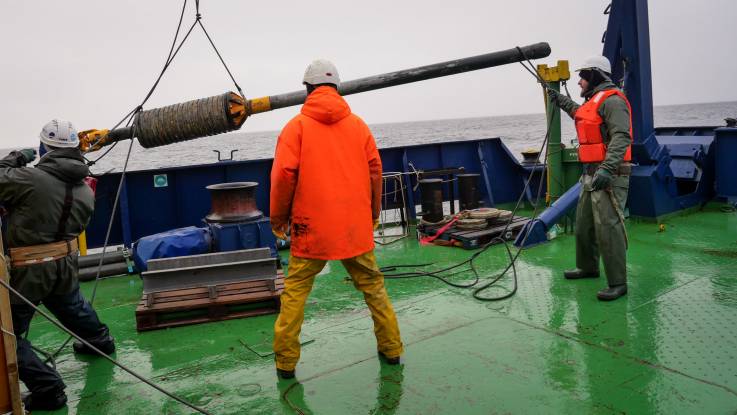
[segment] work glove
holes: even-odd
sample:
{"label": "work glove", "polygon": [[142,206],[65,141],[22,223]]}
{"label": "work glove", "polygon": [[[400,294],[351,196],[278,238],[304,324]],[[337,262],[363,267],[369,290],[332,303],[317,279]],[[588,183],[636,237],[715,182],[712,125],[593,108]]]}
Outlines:
{"label": "work glove", "polygon": [[22,155],[22,157],[24,164],[26,164],[30,163],[36,159],[37,152],[36,149],[30,148],[26,148],[28,149],[23,149],[18,152]]}
{"label": "work glove", "polygon": [[374,220],[373,218],[373,230],[377,230],[379,228],[380,222],[379,218],[375,218]]}
{"label": "work glove", "polygon": [[551,88],[547,88],[546,91],[552,103],[558,106],[560,105],[559,103],[559,99],[561,95],[559,92]]}
{"label": "work glove", "polygon": [[595,173],[591,185],[593,190],[597,191],[607,189],[609,188],[613,179],[612,174],[607,170],[602,168],[598,168]]}
{"label": "work glove", "polygon": [[277,239],[285,240],[286,242],[287,238],[286,232],[287,226],[288,225],[273,225],[272,228],[272,232]]}

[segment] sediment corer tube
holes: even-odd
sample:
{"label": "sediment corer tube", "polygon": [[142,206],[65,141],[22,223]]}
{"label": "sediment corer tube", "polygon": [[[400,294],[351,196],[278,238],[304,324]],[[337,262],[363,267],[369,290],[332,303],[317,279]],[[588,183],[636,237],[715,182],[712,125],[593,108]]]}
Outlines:
{"label": "sediment corer tube", "polygon": [[247,117],[245,102],[242,97],[232,91],[218,95],[140,112],[136,115],[133,121],[133,126],[112,130],[109,134],[111,142],[137,137],[143,148],[151,148],[228,132],[239,129]]}
{"label": "sediment corer tube", "polygon": [[150,148],[227,132],[237,130],[246,119],[245,102],[240,96],[232,92],[145,111],[138,113],[133,121],[136,135],[141,145],[145,148]]}
{"label": "sediment corer tube", "polygon": [[[549,56],[551,52],[549,44],[545,42],[535,44],[464,58],[423,66],[342,82],[339,87],[339,92],[343,96],[411,83],[509,64],[516,63],[530,59],[539,59]],[[249,100],[249,114],[303,104],[307,95],[305,89],[294,92]]]}
{"label": "sediment corer tube", "polygon": [[[246,102],[237,94],[230,92],[221,95],[139,112],[133,122],[133,126],[110,131],[106,145],[120,140],[137,137],[143,147],[150,148],[222,133],[237,130],[249,115],[304,104],[307,95],[305,89],[287,93],[251,99]],[[340,95],[348,95],[457,74],[534,59],[539,59],[549,56],[551,52],[549,44],[543,42],[525,46],[423,66],[342,82],[339,86]]]}

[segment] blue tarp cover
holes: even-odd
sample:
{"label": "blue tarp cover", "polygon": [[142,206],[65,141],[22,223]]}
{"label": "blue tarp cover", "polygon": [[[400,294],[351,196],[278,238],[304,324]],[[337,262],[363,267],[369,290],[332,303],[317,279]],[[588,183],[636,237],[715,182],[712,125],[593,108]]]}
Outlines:
{"label": "blue tarp cover", "polygon": [[190,226],[143,237],[133,244],[133,257],[139,271],[147,271],[147,261],[151,259],[166,258],[202,254],[210,252],[211,240],[209,229]]}

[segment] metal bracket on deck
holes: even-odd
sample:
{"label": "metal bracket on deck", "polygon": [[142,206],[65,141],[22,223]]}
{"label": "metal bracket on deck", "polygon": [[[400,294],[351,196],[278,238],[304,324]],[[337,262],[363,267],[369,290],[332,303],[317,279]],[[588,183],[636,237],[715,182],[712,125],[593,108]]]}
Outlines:
{"label": "metal bracket on deck", "polygon": [[155,297],[155,293],[147,293],[149,294],[144,294],[145,298],[145,303],[147,308],[149,308],[153,306]]}
{"label": "metal bracket on deck", "polygon": [[209,299],[214,300],[218,297],[218,295],[217,286],[213,285],[208,285],[210,286],[207,286],[208,291],[208,295]]}

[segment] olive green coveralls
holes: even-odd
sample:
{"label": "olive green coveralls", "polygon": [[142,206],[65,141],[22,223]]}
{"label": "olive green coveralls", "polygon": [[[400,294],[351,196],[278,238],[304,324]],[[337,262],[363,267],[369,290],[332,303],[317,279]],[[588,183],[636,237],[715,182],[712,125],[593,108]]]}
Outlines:
{"label": "olive green coveralls", "polygon": [[[625,101],[617,95],[611,95],[601,105],[598,111],[603,120],[602,127],[602,139],[607,148],[605,160],[599,164],[584,165],[584,172],[581,178],[582,188],[576,211],[576,267],[587,273],[599,273],[599,257],[603,261],[605,273],[610,287],[627,284],[626,260],[627,238],[622,216],[624,211],[629,186],[630,164],[623,161],[626,150],[631,143],[629,110]],[[610,188],[596,191],[591,188],[592,180],[597,167],[612,172],[613,178]],[[573,118],[580,105],[564,95],[559,95],[557,105]],[[611,81],[605,80],[586,95],[586,101],[601,91],[617,88]]]}

